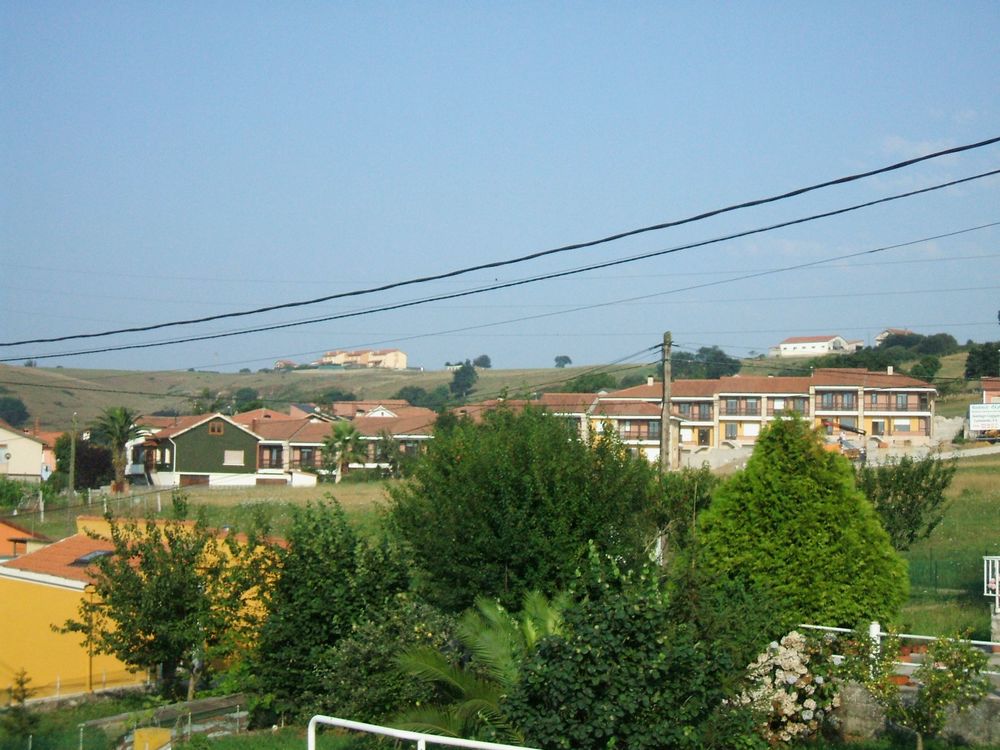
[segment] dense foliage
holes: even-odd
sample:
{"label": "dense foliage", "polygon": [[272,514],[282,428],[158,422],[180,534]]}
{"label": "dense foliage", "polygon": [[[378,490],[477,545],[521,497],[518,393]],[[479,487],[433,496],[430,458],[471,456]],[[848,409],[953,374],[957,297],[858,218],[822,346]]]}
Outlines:
{"label": "dense foliage", "polygon": [[564,383],[559,389],[564,392],[577,393],[596,393],[602,390],[608,390],[618,388],[618,382],[612,374],[607,372],[588,372],[577,376]]}
{"label": "dense foliage", "polygon": [[948,462],[929,456],[915,460],[907,455],[897,460],[891,460],[881,465],[862,465],[856,469],[857,486],[871,502],[890,538],[895,549],[905,551],[917,540],[928,538],[943,518],[947,505],[946,492],[958,467],[954,461]]}
{"label": "dense foliage", "polygon": [[27,421],[30,415],[28,410],[24,403],[20,398],[12,396],[0,396],[0,419],[13,427],[20,427]]}
{"label": "dense foliage", "polygon": [[1000,341],[980,343],[969,346],[964,375],[965,379],[973,379],[991,376],[995,377],[1000,376]]}
{"label": "dense foliage", "polygon": [[421,589],[436,605],[455,612],[469,606],[477,596],[495,597],[508,608],[516,608],[527,592],[536,589],[550,595],[566,587],[585,552],[588,540],[595,540],[600,548],[632,561],[641,556],[646,540],[644,522],[655,493],[654,473],[646,460],[632,457],[614,435],[601,435],[588,445],[566,421],[529,407],[520,413],[502,409],[486,413],[479,424],[465,419],[445,430],[439,429],[407,484],[392,489],[389,521],[398,538],[412,549]]}
{"label": "dense foliage", "polygon": [[523,732],[528,745],[547,749],[620,747],[632,749],[704,747],[701,728],[716,711],[724,697],[712,663],[710,645],[700,639],[693,625],[675,622],[670,615],[667,596],[655,570],[625,573],[610,558],[599,562],[594,559],[574,592],[576,601],[563,615],[562,634],[544,639],[522,665],[520,678],[503,709]]}
{"label": "dense foliage", "polygon": [[392,398],[405,400],[412,405],[431,409],[437,411],[443,408],[451,398],[449,386],[441,385],[429,392],[422,387],[409,385],[402,388],[394,394]]}
{"label": "dense foliage", "polygon": [[455,370],[449,388],[452,395],[458,398],[463,398],[469,395],[478,379],[478,374],[472,363],[467,360]]}
{"label": "dense foliage", "polygon": [[[111,452],[108,447],[84,440],[78,434],[76,442],[74,489],[87,488],[97,488],[110,482],[114,476]],[[56,440],[55,449],[57,470],[50,479],[54,484],[65,484],[68,480],[72,454],[72,439],[69,433],[65,433]]]}
{"label": "dense foliage", "polygon": [[135,424],[138,414],[124,406],[105,408],[95,421],[92,427],[92,439],[96,444],[107,446],[110,451],[116,491],[125,491],[125,472],[128,458],[126,454],[126,444],[140,435],[140,428]]}
{"label": "dense foliage", "polygon": [[[676,351],[672,353],[671,358],[672,379],[716,379],[738,373],[741,367],[740,360],[730,356],[717,346],[701,347],[695,352]],[[662,378],[662,365],[659,372]]]}
{"label": "dense foliage", "polygon": [[253,674],[266,701],[277,713],[295,713],[301,709],[301,695],[322,695],[322,680],[313,666],[352,631],[354,626],[366,612],[380,608],[388,599],[407,588],[407,574],[399,559],[387,546],[362,542],[349,525],[341,507],[334,502],[294,510],[293,521],[286,536],[287,546],[279,554],[277,581],[271,586],[267,606],[267,618],[261,631]]}
{"label": "dense foliage", "polygon": [[717,575],[749,581],[779,600],[786,616],[793,622],[852,626],[863,619],[888,621],[905,599],[908,586],[904,561],[896,554],[872,507],[855,487],[851,465],[842,457],[823,450],[819,435],[800,419],[777,420],[764,430],[745,469],[723,484],[699,522],[699,560]]}
{"label": "dense foliage", "polygon": [[[193,696],[194,689],[210,658],[226,654],[241,640],[245,644],[256,621],[243,604],[246,593],[263,583],[259,576],[267,567],[250,563],[231,539],[225,541],[201,522],[192,523],[175,520],[155,522],[118,521],[108,517],[112,553],[93,560],[94,594],[81,599],[78,617],[65,622],[64,631],[81,633],[97,652],[112,654],[135,669],[160,670],[164,695],[174,695],[177,691],[176,675],[182,668],[188,675],[188,698]],[[248,549],[256,551],[256,541],[251,541]]]}
{"label": "dense foliage", "polygon": [[320,694],[302,697],[302,701],[309,706],[307,713],[320,713],[373,723],[386,723],[392,717],[415,706],[429,704],[437,695],[434,687],[411,677],[398,667],[397,658],[402,652],[419,647],[441,650],[453,649],[455,624],[452,618],[407,594],[399,594],[387,601],[386,606],[372,609],[363,613],[347,635],[321,655],[315,669]]}

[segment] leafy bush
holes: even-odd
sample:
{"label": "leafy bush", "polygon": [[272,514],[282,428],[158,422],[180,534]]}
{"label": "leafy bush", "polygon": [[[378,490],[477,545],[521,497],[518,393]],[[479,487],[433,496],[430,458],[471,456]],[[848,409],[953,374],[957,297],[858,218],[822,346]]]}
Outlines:
{"label": "leafy bush", "polygon": [[626,747],[630,749],[701,747],[700,726],[713,715],[723,695],[712,674],[710,650],[689,624],[672,622],[657,571],[647,569],[634,573],[623,573],[612,559],[598,563],[592,556],[590,570],[579,582],[574,594],[577,601],[563,615],[563,635],[544,639],[522,665],[520,679],[503,707],[512,722],[523,731],[527,744],[547,749],[570,748]]}
{"label": "leafy bush", "polygon": [[320,692],[304,699],[312,704],[308,712],[328,714],[371,723],[383,723],[390,717],[414,706],[429,703],[434,697],[434,690],[427,685],[403,673],[397,665],[397,657],[406,650],[420,646],[436,649],[446,649],[453,639],[455,624],[452,618],[406,594],[399,594],[384,607],[368,611],[346,637],[324,653],[318,662],[315,671]]}
{"label": "leafy bush", "polygon": [[5,477],[0,477],[0,507],[7,509],[15,508],[21,501],[28,489],[24,483],[9,479]]}

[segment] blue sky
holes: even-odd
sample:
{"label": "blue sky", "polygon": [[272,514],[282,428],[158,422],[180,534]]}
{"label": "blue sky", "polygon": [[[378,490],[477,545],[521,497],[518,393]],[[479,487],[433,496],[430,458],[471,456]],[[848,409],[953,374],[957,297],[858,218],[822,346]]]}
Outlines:
{"label": "blue sky", "polygon": [[[73,334],[201,316],[326,295],[497,260],[685,216],[1000,135],[1000,3],[954,3],[196,3],[5,3],[0,8],[0,329],[4,341]],[[401,310],[205,342],[39,360],[41,365],[141,369],[258,369],[282,357],[306,362],[333,348],[399,347],[425,369],[487,353],[496,367],[547,367],[562,353],[578,364],[647,360],[667,328],[682,349],[715,344],[740,357],[791,336],[832,333],[868,340],[887,325],[981,341],[1000,339],[1000,227],[986,228],[848,261],[680,292],[676,289],[1000,222],[1000,179],[994,177],[842,216],[585,274]],[[848,185],[631,239],[456,279],[231,321],[93,340],[0,348],[0,358],[18,358],[216,333],[360,310],[639,254],[806,216],[999,168],[1000,146],[995,145]]]}

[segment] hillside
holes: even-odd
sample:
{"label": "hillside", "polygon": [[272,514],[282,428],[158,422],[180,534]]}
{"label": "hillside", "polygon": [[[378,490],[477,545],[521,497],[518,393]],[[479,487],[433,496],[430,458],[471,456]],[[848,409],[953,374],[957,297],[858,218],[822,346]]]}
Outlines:
{"label": "hillside", "polygon": [[[77,413],[79,424],[86,425],[106,407],[123,405],[143,413],[172,409],[184,413],[190,411],[192,397],[207,388],[211,393],[229,394],[241,388],[251,388],[258,391],[271,407],[280,409],[289,402],[310,401],[325,391],[334,388],[353,393],[363,399],[389,398],[405,386],[416,386],[429,391],[451,382],[452,373],[448,371],[401,371],[370,369],[337,371],[316,370],[240,373],[225,373],[170,371],[132,371],[0,366],[0,394],[20,397],[25,402],[33,421],[39,419],[42,429],[63,429],[71,426],[73,413]],[[511,370],[488,369],[479,371],[479,380],[472,395],[473,399],[495,398],[506,390],[511,397],[558,385],[595,367],[578,367]],[[613,372],[631,370],[626,365],[603,368]]]}

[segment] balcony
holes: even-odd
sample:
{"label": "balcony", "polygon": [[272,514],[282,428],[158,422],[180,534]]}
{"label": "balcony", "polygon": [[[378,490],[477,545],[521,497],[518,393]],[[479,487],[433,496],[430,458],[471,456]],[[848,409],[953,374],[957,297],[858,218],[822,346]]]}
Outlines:
{"label": "balcony", "polygon": [[801,416],[804,416],[808,415],[808,405],[786,405],[782,407],[776,407],[773,405],[769,404],[767,411],[767,416],[771,417],[778,416],[785,414],[793,414]]}
{"label": "balcony", "polygon": [[281,453],[264,453],[259,456],[258,469],[284,469],[283,457]]}
{"label": "balcony", "polygon": [[732,405],[721,402],[719,406],[719,412],[720,416],[746,416],[757,417],[761,416],[761,410],[759,404],[749,404],[741,403],[736,405]]}
{"label": "balcony", "polygon": [[619,429],[618,433],[620,438],[625,441],[633,440],[640,441],[657,441],[661,438],[659,429],[652,430],[639,428],[628,429],[630,430]]}
{"label": "balcony", "polygon": [[921,403],[910,401],[903,403],[892,400],[880,400],[875,403],[867,403],[865,407],[866,412],[930,412],[930,404],[926,402]]}

